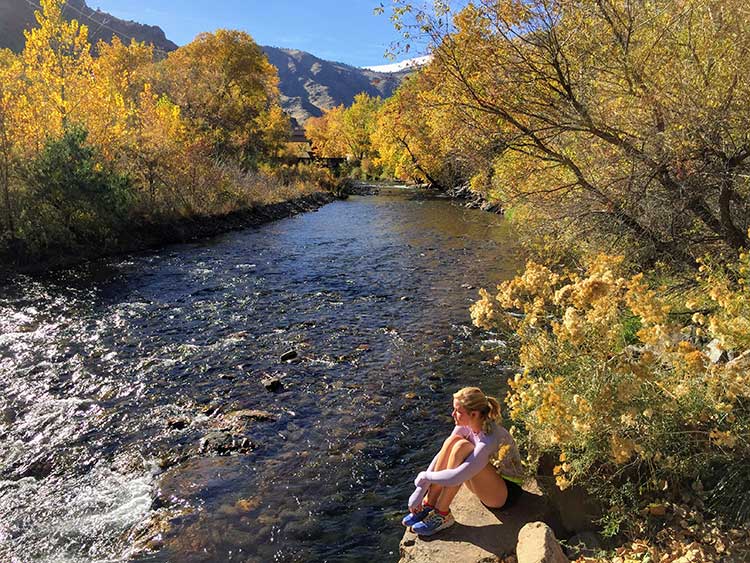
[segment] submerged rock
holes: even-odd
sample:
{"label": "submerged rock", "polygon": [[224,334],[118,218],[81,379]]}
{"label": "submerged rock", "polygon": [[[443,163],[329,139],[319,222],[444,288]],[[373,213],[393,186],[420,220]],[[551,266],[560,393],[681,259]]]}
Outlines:
{"label": "submerged rock", "polygon": [[31,477],[37,480],[41,480],[52,474],[54,467],[54,459],[46,455],[42,455],[26,463],[19,465],[10,472],[9,480],[18,480]]}
{"label": "submerged rock", "polygon": [[144,552],[152,552],[161,549],[164,545],[165,536],[174,528],[172,527],[194,511],[189,508],[159,508],[151,513],[150,517],[136,526],[128,535],[126,542],[132,546],[130,556],[135,556],[139,553]]}
{"label": "submerged rock", "polygon": [[201,439],[199,447],[199,453],[204,454],[229,455],[233,453],[246,453],[255,449],[255,445],[248,437],[234,435],[228,432],[222,431],[215,431],[209,433]]}
{"label": "submerged rock", "polygon": [[279,392],[283,390],[284,386],[281,381],[278,377],[269,376],[262,379],[261,383],[267,391],[274,392]]}
{"label": "submerged rock", "polygon": [[189,424],[189,420],[182,418],[174,418],[167,420],[166,424],[167,428],[179,430],[186,428]]}
{"label": "submerged rock", "polygon": [[260,421],[273,421],[277,420],[277,416],[267,411],[252,409],[245,409],[237,411],[229,413],[224,417],[227,419],[233,419],[243,421],[247,420]]}
{"label": "submerged rock", "polygon": [[267,411],[251,409],[245,409],[227,413],[220,421],[220,425],[221,429],[235,432],[244,433],[249,431],[253,422],[273,422],[277,420],[277,416]]}
{"label": "submerged rock", "polygon": [[292,360],[298,357],[298,352],[295,350],[289,350],[281,355],[280,358],[281,361],[287,361]]}

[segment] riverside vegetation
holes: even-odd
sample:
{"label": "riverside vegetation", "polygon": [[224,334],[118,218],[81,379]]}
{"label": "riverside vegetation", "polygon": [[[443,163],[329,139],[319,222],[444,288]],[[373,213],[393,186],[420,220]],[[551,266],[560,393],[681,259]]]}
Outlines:
{"label": "riverside vegetation", "polygon": [[332,185],[327,171],[284,164],[283,151],[289,132],[289,120],[280,108],[277,73],[248,34],[223,30],[199,35],[193,42],[167,55],[141,43],[123,44],[118,38],[92,46],[87,40],[87,27],[61,17],[64,0],[42,0],[36,28],[26,31],[26,43],[22,54],[0,51],[0,253],[13,261],[27,261],[59,255],[86,255],[93,247],[103,252],[120,248],[123,238],[133,237],[133,225],[166,225],[185,218],[222,215],[262,204],[285,201]]}
{"label": "riverside vegetation", "polygon": [[[390,15],[407,44],[425,38],[434,58],[386,101],[359,95],[350,108],[338,107],[307,123],[307,133],[320,156],[354,156],[353,175],[395,177],[445,188],[462,185],[502,204],[531,258],[523,272],[491,292],[483,290],[470,312],[476,326],[508,333],[516,353],[496,360],[521,365],[509,382],[508,406],[516,437],[528,453],[531,472],[541,456],[553,457],[558,487],[584,486],[606,503],[603,531],[628,536],[635,541],[622,557],[643,561],[741,558],[747,554],[750,484],[750,257],[750,137],[750,13],[740,0],[602,0],[581,3],[564,0],[476,1],[455,9],[441,0],[424,10],[406,0],[394,0]],[[113,238],[128,221],[200,213],[218,213],[279,195],[278,185],[295,194],[305,184],[273,162],[288,126],[278,106],[275,75],[250,38],[236,31],[206,34],[160,61],[145,45],[100,44],[92,58],[84,29],[61,21],[58,0],[44,0],[39,29],[29,32],[25,53],[0,57],[0,179],[3,245],[20,244],[41,252]]]}
{"label": "riverside vegetation", "polygon": [[386,101],[360,99],[350,108],[336,108],[307,126],[312,142],[332,155],[352,150],[336,143],[357,137],[369,139],[360,174],[394,176],[443,188],[463,185],[502,204],[531,257],[523,273],[492,291],[482,290],[470,313],[476,326],[508,335],[516,353],[492,360],[521,366],[509,384],[507,401],[516,436],[527,452],[531,472],[542,456],[556,460],[554,471],[558,487],[583,486],[604,502],[603,532],[634,540],[611,558],[650,561],[744,560],[748,555],[750,424],[750,164],[750,33],[750,13],[742,2],[600,0],[586,3],[550,0],[454,3],[437,1],[425,8],[406,0],[397,0],[386,10],[404,38],[401,49],[416,41],[426,42],[433,58]]}

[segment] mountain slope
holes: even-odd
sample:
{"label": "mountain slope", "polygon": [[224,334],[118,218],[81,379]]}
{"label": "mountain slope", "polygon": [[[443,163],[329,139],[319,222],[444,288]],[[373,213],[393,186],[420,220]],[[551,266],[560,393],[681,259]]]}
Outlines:
{"label": "mountain slope", "polygon": [[393,73],[378,72],[321,59],[303,51],[264,46],[263,49],[271,63],[278,68],[282,98],[282,107],[301,124],[311,116],[319,116],[326,110],[341,104],[350,105],[357,93],[364,92],[372,96],[389,97],[401,83],[414,69]]}
{"label": "mountain slope", "polygon": [[[304,51],[264,46],[263,50],[271,63],[278,68],[283,109],[301,125],[311,116],[320,116],[326,110],[341,104],[350,105],[357,93],[364,92],[372,96],[389,97],[407,76],[414,71],[414,66],[395,72],[386,72],[354,67],[346,64],[324,60]],[[153,44],[161,55],[177,49],[177,45],[167,39],[161,28],[118,19],[106,13],[89,8],[84,0],[69,0],[63,8],[64,17],[78,20],[89,27],[89,39],[93,45],[101,39],[108,42],[116,35],[125,43],[129,43],[131,38]],[[15,52],[21,52],[25,41],[23,30],[37,25],[33,14],[39,0],[0,0],[0,48],[9,48]]]}
{"label": "mountain slope", "polygon": [[[63,14],[66,19],[75,19],[89,27],[89,39],[93,45],[102,40],[109,42],[116,34],[125,44],[130,43],[131,38],[153,44],[158,51],[167,52],[177,49],[177,45],[167,39],[161,28],[119,19],[107,13],[89,8],[84,0],[69,0],[63,7]],[[33,11],[39,8],[38,0],[0,0],[0,48],[8,48],[15,52],[22,51],[25,40],[22,30],[37,26]]]}

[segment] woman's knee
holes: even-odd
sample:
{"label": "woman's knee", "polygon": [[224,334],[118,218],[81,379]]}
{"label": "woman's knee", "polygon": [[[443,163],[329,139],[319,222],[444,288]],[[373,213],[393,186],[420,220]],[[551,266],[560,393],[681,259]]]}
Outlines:
{"label": "woman's knee", "polygon": [[460,440],[455,441],[452,445],[450,452],[450,460],[464,461],[474,450],[474,445],[470,442],[463,438],[458,439]]}
{"label": "woman's knee", "polygon": [[445,439],[443,445],[443,449],[449,452],[457,442],[462,441],[467,441],[460,436],[456,435],[452,435]]}

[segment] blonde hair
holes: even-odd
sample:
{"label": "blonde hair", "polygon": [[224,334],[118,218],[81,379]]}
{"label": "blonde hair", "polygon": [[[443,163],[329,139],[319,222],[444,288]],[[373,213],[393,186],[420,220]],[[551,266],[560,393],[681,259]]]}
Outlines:
{"label": "blonde hair", "polygon": [[478,411],[483,419],[482,426],[482,430],[487,434],[492,433],[492,421],[499,421],[501,416],[500,405],[496,398],[485,395],[478,387],[465,387],[453,394],[453,398],[457,400],[461,406],[465,408],[468,412]]}

